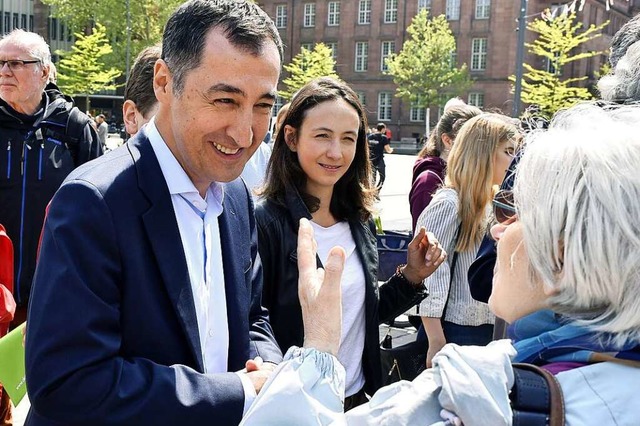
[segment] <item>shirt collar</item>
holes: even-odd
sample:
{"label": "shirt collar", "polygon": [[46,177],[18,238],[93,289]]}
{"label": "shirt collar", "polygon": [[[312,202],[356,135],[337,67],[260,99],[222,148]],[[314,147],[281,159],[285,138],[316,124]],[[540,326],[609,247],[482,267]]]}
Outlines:
{"label": "shirt collar", "polygon": [[[145,132],[150,142],[158,161],[163,175],[167,184],[170,194],[174,195],[183,194],[190,194],[189,198],[194,199],[193,192],[199,196],[198,190],[193,183],[168,147],[159,132],[155,124],[155,117],[153,117],[149,123],[145,126]],[[223,186],[218,182],[213,182],[209,187],[207,191],[208,195],[213,197],[218,204],[222,205],[224,197]],[[172,179],[168,179],[169,175]]]}

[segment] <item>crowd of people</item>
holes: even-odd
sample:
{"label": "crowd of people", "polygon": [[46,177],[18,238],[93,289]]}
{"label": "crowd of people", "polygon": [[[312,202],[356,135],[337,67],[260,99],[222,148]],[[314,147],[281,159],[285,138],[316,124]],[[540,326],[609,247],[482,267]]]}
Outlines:
{"label": "crowd of people", "polygon": [[[0,222],[15,245],[14,279],[1,283],[0,333],[26,322],[26,379],[31,406],[25,424],[246,424],[512,424],[514,413],[509,394],[514,384],[514,363],[535,364],[554,376],[563,400],[561,416],[567,424],[633,424],[640,416],[640,408],[632,401],[640,382],[640,242],[638,225],[640,182],[636,171],[640,158],[640,16],[630,22],[613,38],[610,74],[599,81],[602,101],[577,105],[555,115],[546,129],[525,129],[518,120],[453,101],[448,104],[416,161],[409,197],[414,235],[405,262],[387,282],[379,282],[374,204],[385,179],[384,154],[393,152],[384,123],[369,129],[364,108],[348,84],[328,76],[307,82],[278,113],[272,137],[268,137],[283,59],[283,43],[272,20],[254,2],[241,0],[188,0],[169,17],[161,44],[144,49],[135,61],[125,89],[123,118],[130,141],[103,156],[108,130],[105,116],[98,115],[94,124],[56,85],[49,47],[39,35],[17,29],[0,40],[0,153]],[[383,386],[379,344],[379,325],[405,312],[419,318],[417,338],[425,342],[427,369],[414,380]],[[11,402],[3,391],[0,423],[11,424]]]}

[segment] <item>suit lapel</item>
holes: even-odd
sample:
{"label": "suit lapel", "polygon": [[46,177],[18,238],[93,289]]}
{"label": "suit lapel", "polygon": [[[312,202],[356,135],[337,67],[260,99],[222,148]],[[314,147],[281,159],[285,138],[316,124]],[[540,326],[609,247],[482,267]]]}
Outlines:
{"label": "suit lapel", "polygon": [[141,135],[133,139],[129,144],[129,149],[136,165],[139,187],[148,198],[151,205],[150,209],[142,215],[142,219],[159,269],[170,299],[178,317],[197,365],[198,371],[204,372],[204,366],[198,330],[197,318],[186,260],[170,195],[152,146],[142,130]]}
{"label": "suit lapel", "polygon": [[248,256],[250,249],[250,241],[246,224],[241,224],[241,218],[246,217],[245,211],[235,198],[235,193],[229,190],[231,185],[225,185],[224,205],[223,212],[219,219],[219,224],[221,247],[223,262],[229,335],[228,367],[231,372],[242,368],[249,355],[248,349],[249,323],[248,312],[251,303],[249,290],[246,284],[245,273],[246,269],[251,268],[251,260]]}

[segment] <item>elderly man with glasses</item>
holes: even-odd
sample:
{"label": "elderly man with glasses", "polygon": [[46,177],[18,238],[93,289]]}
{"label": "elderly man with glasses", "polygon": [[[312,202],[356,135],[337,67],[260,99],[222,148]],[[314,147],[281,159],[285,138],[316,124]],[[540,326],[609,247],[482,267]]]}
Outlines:
{"label": "elderly man with glasses", "polygon": [[89,124],[89,118],[73,106],[70,98],[64,96],[54,84],[48,84],[51,67],[51,56],[49,47],[42,37],[36,34],[17,29],[0,39],[0,221],[6,228],[15,248],[14,275],[14,296],[19,306],[13,325],[18,325],[26,319],[26,309],[36,262],[36,252],[48,202],[68,174],[76,167],[98,156],[101,152],[95,132]]}

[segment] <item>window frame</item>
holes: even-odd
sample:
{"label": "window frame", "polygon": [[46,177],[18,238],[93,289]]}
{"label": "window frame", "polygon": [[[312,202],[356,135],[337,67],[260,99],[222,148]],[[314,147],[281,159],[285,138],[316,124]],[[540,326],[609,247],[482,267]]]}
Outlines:
{"label": "window frame", "polygon": [[372,8],[371,0],[359,0],[358,9],[358,25],[371,25],[371,6]]}
{"label": "window frame", "polygon": [[475,19],[484,20],[490,18],[491,10],[491,0],[476,0],[475,9]]}
{"label": "window frame", "polygon": [[447,20],[454,20],[456,21],[460,19],[460,0],[446,0],[445,15]]}
{"label": "window frame", "polygon": [[[488,38],[483,37],[475,38],[471,40],[472,44],[471,49],[471,53],[470,70],[476,72],[485,71],[487,64]],[[476,42],[478,42],[478,48],[476,52]],[[477,66],[475,64],[477,60]]]}
{"label": "window frame", "polygon": [[286,28],[288,24],[288,13],[287,4],[279,4],[277,5],[276,6],[276,15],[275,20],[276,28]]}
{"label": "window frame", "polygon": [[340,7],[341,9],[340,1],[330,1],[327,5],[327,26],[340,26]]}
{"label": "window frame", "polygon": [[[382,41],[381,42],[381,48],[380,71],[384,72],[388,71],[388,68],[385,62],[385,60],[391,53],[395,53],[395,40],[384,40]],[[385,46],[391,46],[392,48],[391,50],[386,52],[386,55],[385,52]]]}
{"label": "window frame", "polygon": [[386,24],[397,23],[398,5],[398,0],[385,0],[384,7],[384,18],[383,22]]}
{"label": "window frame", "polygon": [[303,28],[311,28],[315,27],[316,23],[316,3],[304,3],[303,8]]}
{"label": "window frame", "polygon": [[[377,121],[382,122],[388,122],[392,120],[392,92],[386,91],[382,91],[378,93]],[[383,96],[385,99],[385,103],[383,104],[382,100]]]}
{"label": "window frame", "polygon": [[[355,44],[355,51],[354,72],[368,72],[368,61],[369,41],[356,41]],[[363,46],[362,52],[359,52],[359,46]]]}

